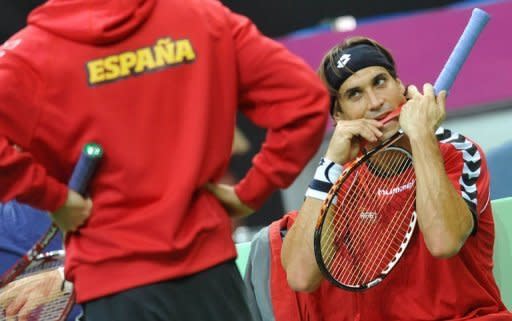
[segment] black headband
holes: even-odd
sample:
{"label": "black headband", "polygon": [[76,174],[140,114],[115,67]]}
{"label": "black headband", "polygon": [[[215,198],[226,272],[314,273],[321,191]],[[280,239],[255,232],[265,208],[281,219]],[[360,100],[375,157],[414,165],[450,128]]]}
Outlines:
{"label": "black headband", "polygon": [[[392,62],[375,46],[367,44],[360,44],[343,50],[338,50],[334,52],[331,59],[325,59],[324,68],[326,80],[331,87],[338,90],[345,81],[354,73],[361,69],[373,66],[380,66],[385,68],[389,71],[394,73],[395,69]],[[333,111],[334,104],[331,105],[331,115]]]}

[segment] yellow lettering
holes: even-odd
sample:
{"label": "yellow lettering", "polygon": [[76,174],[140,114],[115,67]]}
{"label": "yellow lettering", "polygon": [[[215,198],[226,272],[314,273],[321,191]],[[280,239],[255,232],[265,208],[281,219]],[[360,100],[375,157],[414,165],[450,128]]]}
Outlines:
{"label": "yellow lettering", "polygon": [[120,77],[120,74],[119,57],[115,55],[114,56],[110,56],[105,59],[105,65],[104,63],[105,73],[105,80],[110,80],[115,79]]}
{"label": "yellow lettering", "polygon": [[157,69],[157,68],[190,62],[196,60],[196,54],[191,42],[187,39],[182,39],[174,41],[169,37],[165,37],[157,40],[153,46],[140,48],[134,51],[128,51],[98,59],[92,60],[86,63],[89,84],[93,85],[112,80]]}
{"label": "yellow lettering", "polygon": [[120,73],[122,77],[130,75],[131,71],[132,68],[136,65],[137,57],[135,53],[133,52],[126,52],[119,55],[120,69]]}
{"label": "yellow lettering", "polygon": [[165,38],[157,41],[157,43],[153,48],[155,55],[155,60],[156,67],[161,67],[161,66],[173,64],[175,61],[174,49],[175,45],[170,38]]}
{"label": "yellow lettering", "polygon": [[101,59],[96,59],[98,60],[93,60],[88,62],[87,65],[89,80],[89,84],[95,84],[104,81],[105,78],[103,60]]}
{"label": "yellow lettering", "polygon": [[155,68],[155,62],[152,55],[150,48],[142,48],[137,51],[137,64],[135,68],[135,73],[140,73],[147,69],[151,70],[151,69]]}
{"label": "yellow lettering", "polygon": [[178,40],[176,43],[176,62],[191,61],[195,60],[196,55],[192,47],[190,42],[186,39],[181,39],[183,40]]}

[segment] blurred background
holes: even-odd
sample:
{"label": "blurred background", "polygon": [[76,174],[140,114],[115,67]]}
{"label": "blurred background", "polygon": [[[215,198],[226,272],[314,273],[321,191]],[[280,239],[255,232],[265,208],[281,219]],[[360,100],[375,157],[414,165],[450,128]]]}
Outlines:
{"label": "blurred background", "polygon": [[[396,58],[399,77],[404,83],[421,86],[424,82],[434,82],[436,78],[471,14],[472,8],[479,7],[487,11],[491,16],[490,22],[478,42],[453,87],[448,99],[448,116],[443,126],[459,132],[479,143],[486,153],[491,175],[491,199],[512,196],[512,170],[509,165],[512,161],[512,54],[512,44],[509,33],[512,29],[512,0],[495,1],[393,0],[382,1],[368,0],[349,1],[335,0],[222,0],[232,10],[250,17],[263,33],[279,41],[302,58],[315,70],[327,49],[349,36],[362,35],[374,38],[390,49]],[[300,205],[319,158],[323,155],[324,146],[290,188],[274,194],[259,212],[242,221],[234,222],[234,237],[237,242],[250,240],[254,231],[280,217],[289,210],[297,209]],[[252,157],[257,153],[266,133],[255,127],[240,114],[237,124],[238,128],[229,173],[224,177],[227,183],[236,183],[249,168]],[[5,41],[25,24],[26,16],[31,9],[45,1],[39,0],[0,0],[0,42]],[[328,139],[332,125],[328,125],[325,132]]]}

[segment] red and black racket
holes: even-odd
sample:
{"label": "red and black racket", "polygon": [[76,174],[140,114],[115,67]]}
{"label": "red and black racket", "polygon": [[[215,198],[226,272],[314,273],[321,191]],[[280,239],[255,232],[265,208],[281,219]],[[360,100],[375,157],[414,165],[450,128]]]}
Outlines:
{"label": "red and black racket", "polygon": [[[15,293],[12,287],[19,286],[25,282],[37,280],[37,276],[56,268],[63,263],[63,253],[41,254],[53,238],[58,233],[58,227],[53,224],[25,255],[18,260],[13,266],[0,276],[0,297],[3,301],[0,304],[0,321],[7,320],[5,314],[5,309],[11,299],[7,293]],[[15,316],[14,320],[23,319],[34,321],[39,320],[51,321],[58,320],[64,320],[69,312],[67,305],[72,306],[73,302],[73,298],[72,291],[68,288],[69,291],[59,291],[55,293],[47,293],[45,297],[40,298],[40,302],[36,297],[30,304],[35,303],[37,308],[30,315],[30,319],[25,316]],[[78,162],[74,169],[72,176],[68,184],[69,188],[79,193],[84,196],[86,192],[88,184],[99,162],[103,155],[103,151],[100,145],[91,143],[83,148],[82,153]],[[45,311],[53,310],[51,319]],[[62,304],[62,301],[69,304]]]}
{"label": "red and black racket", "polygon": [[[320,269],[326,278],[339,287],[350,290],[364,290],[379,284],[390,272],[405,252],[416,226],[415,201],[415,176],[411,154],[395,144],[403,135],[401,130],[386,141],[355,159],[343,172],[341,176],[330,190],[321,210],[317,223],[314,239],[314,253]],[[434,88],[436,94],[443,90],[449,90],[478,37],[489,19],[488,14],[479,9],[474,9],[470,20],[458,42],[435,83]]]}
{"label": "red and black racket", "polygon": [[12,320],[21,321],[25,320],[30,321],[64,321],[74,305],[74,294],[72,284],[67,282],[63,282],[61,275],[57,270],[63,266],[64,262],[64,250],[38,254],[30,263],[21,275],[0,290],[0,306],[4,310],[17,299],[21,292],[32,291],[31,295],[24,293],[26,297],[22,303],[16,303],[25,308],[14,315],[7,316],[5,313],[0,314],[0,321],[7,321]]}

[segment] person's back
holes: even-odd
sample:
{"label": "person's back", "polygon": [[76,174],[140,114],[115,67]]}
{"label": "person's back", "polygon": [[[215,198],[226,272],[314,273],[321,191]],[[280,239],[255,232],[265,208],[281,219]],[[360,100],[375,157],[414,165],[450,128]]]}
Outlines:
{"label": "person's back", "polygon": [[[66,191],[64,187],[83,145],[91,141],[100,142],[106,153],[90,189],[94,205],[92,214],[84,227],[68,239],[66,277],[75,283],[78,301],[83,302],[137,286],[190,275],[231,259],[236,255],[231,237],[230,220],[221,204],[202,186],[221,177],[229,159],[236,111],[241,110],[256,124],[271,129],[261,154],[254,160],[254,167],[236,188],[237,195],[246,204],[256,209],[274,189],[288,185],[312,155],[322,139],[328,100],[325,90],[312,71],[277,44],[261,36],[249,21],[230,12],[217,1],[157,1],[153,0],[125,1],[68,1],[53,0],[32,12],[28,20],[29,25],[9,41],[0,53],[0,83],[9,85],[0,92],[1,109],[0,122],[1,134],[30,152],[59,183],[34,175],[36,181],[11,180],[15,187],[1,195],[4,199],[16,195],[23,201],[52,211],[63,203]],[[7,106],[16,106],[15,112]]]}

